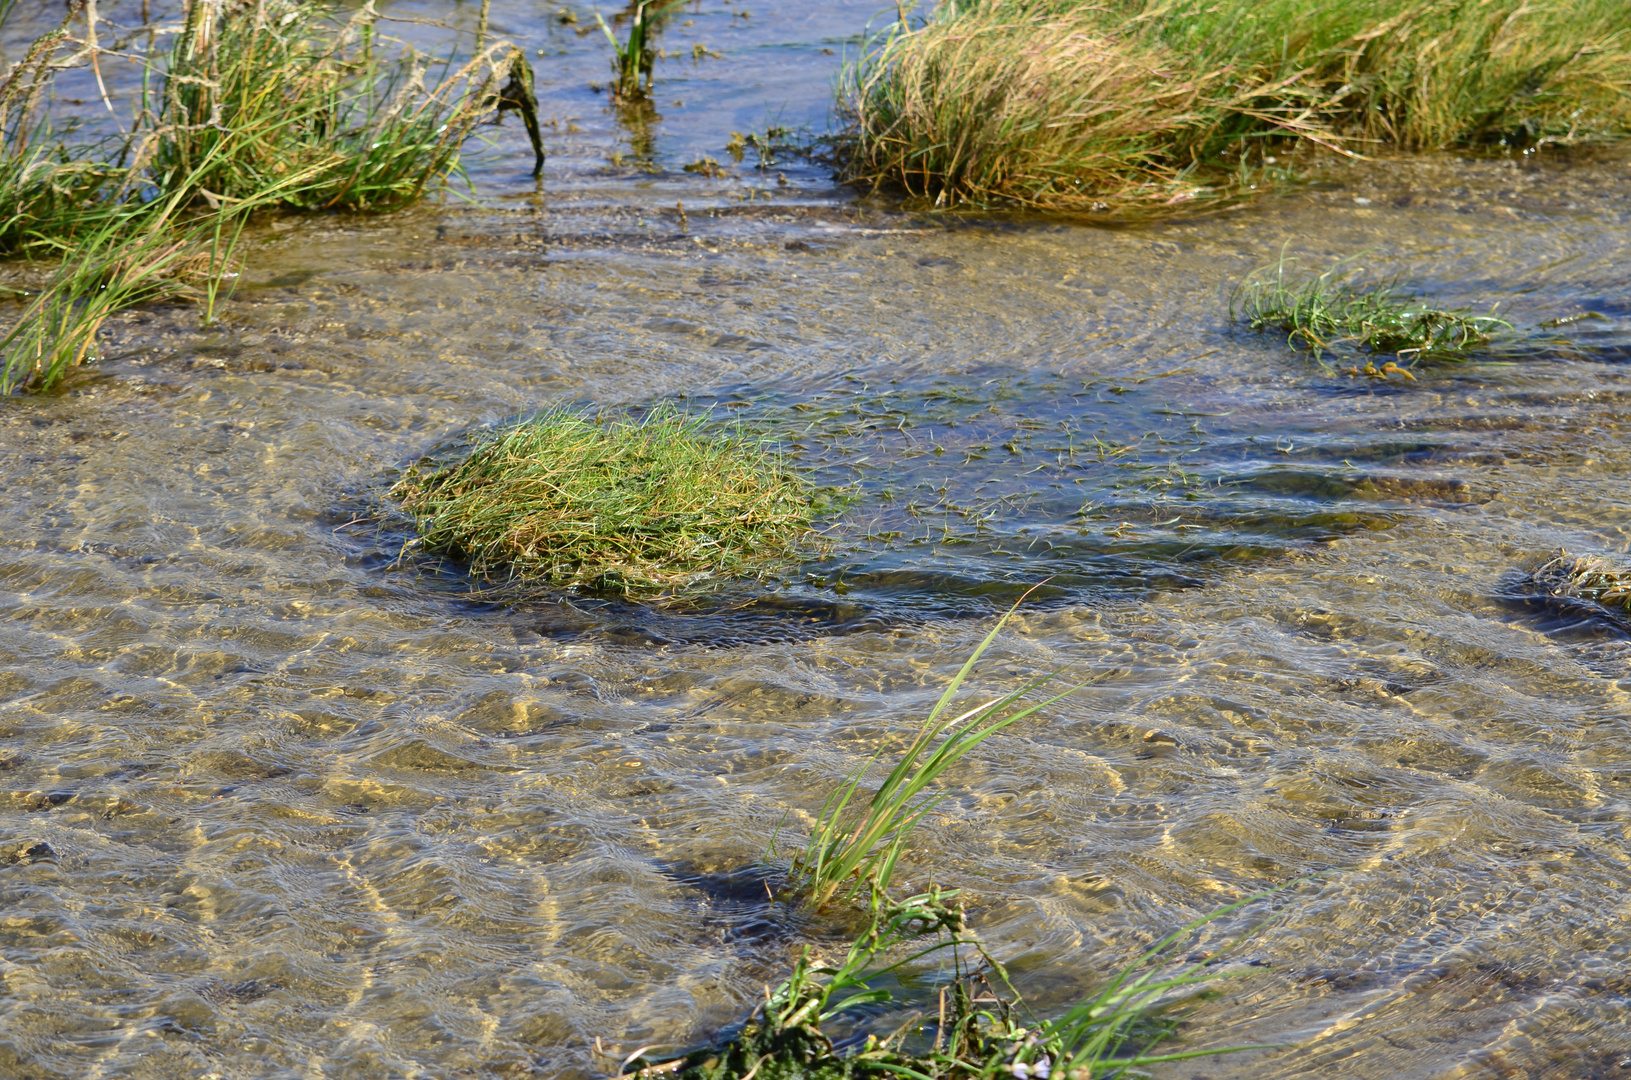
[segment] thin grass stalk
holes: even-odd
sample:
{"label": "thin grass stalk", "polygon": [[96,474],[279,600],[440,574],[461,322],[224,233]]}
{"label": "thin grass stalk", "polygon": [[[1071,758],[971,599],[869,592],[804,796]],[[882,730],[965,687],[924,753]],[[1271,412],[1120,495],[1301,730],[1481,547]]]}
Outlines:
{"label": "thin grass stalk", "polygon": [[1074,688],[1017,711],[1014,706],[1055,677],[1051,674],[1029,682],[1009,693],[953,716],[948,711],[970,673],[1018,609],[1018,603],[998,620],[946,687],[910,743],[863,808],[850,810],[864,776],[882,755],[882,748],[852,772],[822,805],[802,853],[792,862],[792,885],[817,910],[841,895],[847,901],[868,890],[875,898],[886,893],[905,844],[912,831],[950,792],[924,795],[924,791],[978,745],[1000,731],[1075,692]]}

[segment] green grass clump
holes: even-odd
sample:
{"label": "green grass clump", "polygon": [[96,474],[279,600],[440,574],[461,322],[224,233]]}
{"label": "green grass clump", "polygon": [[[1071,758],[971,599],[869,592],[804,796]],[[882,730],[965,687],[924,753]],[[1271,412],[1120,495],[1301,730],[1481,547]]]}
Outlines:
{"label": "green grass clump", "polygon": [[757,574],[794,557],[810,529],[812,510],[803,483],[753,438],[739,432],[709,430],[703,420],[660,409],[639,420],[598,420],[584,413],[554,409],[479,439],[464,460],[445,469],[412,469],[391,491],[417,525],[422,550],[467,561],[473,573],[484,577],[636,596],[658,595],[697,585],[710,578]]}
{"label": "green grass clump", "polygon": [[[670,1076],[680,1080],[900,1080],[1050,1080],[1095,1080],[1143,1075],[1148,1066],[1256,1048],[1243,1046],[1206,1050],[1163,1050],[1161,1044],[1173,1034],[1181,1010],[1203,996],[1209,984],[1246,969],[1231,969],[1227,950],[1190,964],[1177,960],[1206,925],[1260,897],[1234,904],[1174,931],[1106,981],[1097,992],[1056,1019],[1037,1019],[1012,987],[1003,968],[970,929],[956,891],[935,890],[876,905],[867,926],[837,963],[818,964],[806,949],[791,974],[728,1042],[665,1061],[634,1060],[641,1080]],[[893,1002],[893,994],[877,983],[932,958],[940,958],[948,969],[935,1011],[919,1015],[888,1037],[868,1036],[862,1044],[839,1051],[821,1025]]]}
{"label": "green grass clump", "polygon": [[1494,333],[1510,325],[1496,317],[1470,315],[1467,308],[1442,309],[1405,293],[1394,281],[1367,287],[1356,283],[1339,267],[1314,276],[1287,276],[1284,261],[1269,272],[1253,273],[1239,288],[1230,304],[1254,331],[1273,327],[1287,332],[1289,344],[1309,348],[1317,356],[1343,346],[1396,356],[1407,365],[1419,360],[1460,361],[1491,341]]}
{"label": "green grass clump", "polygon": [[492,76],[480,58],[457,70],[441,65],[441,76],[427,85],[427,60],[412,51],[388,59],[377,42],[372,8],[341,22],[333,8],[290,0],[268,0],[215,24],[201,16],[209,5],[194,3],[189,21],[166,58],[163,110],[150,136],[151,174],[169,185],[182,176],[213,201],[252,198],[297,172],[308,179],[284,193],[282,202],[303,209],[390,210],[412,202],[454,169],[464,142],[493,107]]}
{"label": "green grass clump", "polygon": [[1313,142],[1357,153],[1382,144],[1417,150],[1488,141],[1529,142],[1623,136],[1631,127],[1631,6],[1615,0],[1042,0],[948,0],[916,28],[898,25],[847,67],[840,84],[840,110],[848,124],[839,148],[849,179],[870,186],[894,185],[942,204],[1006,202],[1068,211],[1161,205],[1249,192],[1265,153],[1284,143]]}

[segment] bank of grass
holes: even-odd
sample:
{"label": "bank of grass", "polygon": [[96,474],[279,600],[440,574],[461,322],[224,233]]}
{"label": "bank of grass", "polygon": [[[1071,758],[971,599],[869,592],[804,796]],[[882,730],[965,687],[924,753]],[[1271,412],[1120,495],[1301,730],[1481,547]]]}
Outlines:
{"label": "bank of grass", "polygon": [[846,128],[838,144],[843,170],[857,184],[898,187],[941,205],[1007,203],[1059,210],[1151,208],[1242,195],[1263,179],[1265,159],[1307,142],[1358,154],[1384,146],[1415,150],[1503,140],[1510,144],[1614,138],[1631,131],[1631,7],[1620,0],[1351,0],[946,0],[914,28],[900,24],[844,69],[838,97]]}
{"label": "bank of grass", "polygon": [[1283,262],[1248,276],[1231,299],[1231,310],[1255,330],[1274,328],[1286,332],[1288,344],[1309,349],[1317,356],[1345,348],[1398,359],[1384,366],[1408,375],[1408,367],[1418,361],[1463,361],[1510,325],[1493,315],[1475,315],[1465,308],[1442,309],[1406,292],[1395,280],[1369,284],[1357,281],[1351,269],[1339,266],[1316,275],[1300,274]]}
{"label": "bank of grass", "polygon": [[[973,929],[956,891],[934,888],[906,897],[891,896],[892,876],[906,839],[923,817],[955,789],[942,786],[948,768],[981,742],[1065,695],[1026,705],[1021,703],[1052,679],[1046,676],[953,715],[953,704],[976,665],[1011,616],[1011,611],[988,634],[950,683],[868,802],[848,810],[877,754],[834,790],[818,815],[804,850],[794,858],[778,898],[819,911],[834,901],[864,906],[864,927],[841,958],[821,964],[806,949],[789,975],[729,1040],[666,1060],[640,1056],[623,1063],[647,1080],[669,1075],[682,1080],[879,1080],[904,1077],[925,1080],[1084,1080],[1138,1075],[1151,1065],[1246,1049],[1185,1050],[1168,1045],[1182,1015],[1216,980],[1246,970],[1232,965],[1230,945],[1209,948],[1200,962],[1179,959],[1211,923],[1261,898],[1252,896],[1173,931],[1105,981],[1096,993],[1053,1019],[1037,1019]],[[883,1039],[873,1036],[840,1049],[822,1027],[893,1003],[887,984],[904,973],[935,965],[928,980],[941,986],[936,1002]]]}
{"label": "bank of grass", "polygon": [[564,409],[553,409],[479,438],[464,459],[445,467],[415,466],[392,488],[392,495],[417,525],[421,550],[466,562],[477,577],[646,598],[697,587],[711,579],[758,575],[791,560],[811,531],[812,509],[804,484],[758,440],[740,431],[713,429],[703,420],[660,408],[639,419],[603,418]]}
{"label": "bank of grass", "polygon": [[203,298],[209,320],[218,297],[235,276],[232,252],[247,215],[261,208],[382,212],[405,206],[457,175],[460,151],[484,117],[512,109],[522,112],[541,164],[530,69],[520,50],[504,42],[487,46],[460,66],[392,46],[379,35],[371,4],[351,15],[332,4],[294,0],[190,4],[185,22],[164,51],[140,55],[146,75],[129,125],[121,135],[79,144],[55,127],[47,109],[56,72],[96,61],[95,9],[75,0],[61,26],[36,41],[0,79],[0,254],[60,260],[61,266],[0,338],[0,393],[52,387],[73,366],[95,356],[97,331],[108,316],[125,307],[161,300]]}

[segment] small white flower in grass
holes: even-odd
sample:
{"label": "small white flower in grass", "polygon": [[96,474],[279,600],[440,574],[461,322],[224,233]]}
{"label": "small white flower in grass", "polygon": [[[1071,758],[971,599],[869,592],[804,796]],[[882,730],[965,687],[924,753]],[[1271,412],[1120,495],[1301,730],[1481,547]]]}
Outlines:
{"label": "small white flower in grass", "polygon": [[1024,1063],[1016,1062],[1009,1067],[1016,1080],[1029,1080],[1031,1073],[1030,1066]]}
{"label": "small white flower in grass", "polygon": [[1051,1062],[1049,1057],[1044,1055],[1035,1063],[1031,1066],[1031,1075],[1037,1080],[1049,1080],[1051,1069]]}

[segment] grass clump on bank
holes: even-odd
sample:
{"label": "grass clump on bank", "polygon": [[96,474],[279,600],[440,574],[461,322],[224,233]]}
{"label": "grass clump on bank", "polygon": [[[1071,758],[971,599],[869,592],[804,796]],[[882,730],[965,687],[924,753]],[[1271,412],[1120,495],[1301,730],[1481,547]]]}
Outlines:
{"label": "grass clump on bank", "polygon": [[1342,346],[1398,357],[1406,363],[1404,369],[1392,362],[1383,367],[1407,374],[1408,365],[1420,360],[1461,361],[1489,342],[1498,331],[1510,325],[1494,316],[1472,316],[1466,308],[1442,309],[1409,295],[1391,281],[1367,287],[1358,283],[1339,267],[1314,276],[1287,275],[1284,261],[1267,271],[1248,276],[1231,300],[1231,314],[1238,314],[1255,331],[1273,327],[1287,333],[1290,345],[1306,347],[1318,356]]}
{"label": "grass clump on bank", "polygon": [[[1259,898],[1251,897],[1189,924],[1164,938],[1106,981],[1095,994],[1053,1019],[1037,1019],[974,931],[956,891],[934,888],[903,898],[890,897],[892,875],[908,834],[951,791],[935,788],[948,767],[989,736],[1060,698],[1015,709],[1047,676],[951,717],[951,705],[973,668],[1008,620],[1004,616],[963,665],[871,800],[851,814],[845,811],[876,754],[829,795],[779,897],[818,910],[834,899],[865,903],[869,918],[842,958],[819,964],[807,948],[790,973],[731,1039],[663,1062],[638,1056],[636,1074],[649,1080],[668,1075],[681,1080],[876,1080],[905,1077],[922,1080],[1079,1080],[1136,1075],[1146,1066],[1244,1049],[1162,1050],[1160,1045],[1175,1033],[1179,1011],[1218,979],[1230,974],[1228,950],[1208,952],[1201,962],[1178,960],[1208,924]],[[927,980],[940,988],[937,1002],[882,1039],[872,1034],[839,1047],[822,1029],[835,1021],[852,1020],[895,1002],[889,983],[911,984],[930,963],[940,966]]]}
{"label": "grass clump on bank", "polygon": [[1158,206],[1249,191],[1266,156],[1285,144],[1311,142],[1359,153],[1384,144],[1413,150],[1499,140],[1518,143],[1615,137],[1631,131],[1631,7],[1617,0],[1361,0],[1340,4],[1308,0],[946,0],[916,28],[900,24],[846,68],[838,95],[848,128],[838,144],[848,177],[861,184],[898,186],[943,205],[1007,202],[1065,211]]}
{"label": "grass clump on bank", "polygon": [[[395,48],[378,33],[372,5],[350,15],[334,4],[301,0],[193,0],[171,45],[161,50],[156,26],[146,53],[109,52],[98,45],[96,7],[74,0],[61,26],[35,41],[22,59],[0,74],[0,254],[59,259],[61,266],[0,339],[0,395],[19,389],[50,389],[71,367],[95,356],[98,328],[114,312],[137,304],[180,299],[203,299],[206,323],[236,270],[232,256],[247,216],[258,209],[386,211],[410,204],[458,173],[460,150],[485,116],[520,110],[542,165],[529,65],[520,50],[503,41],[481,49],[462,65],[430,59],[410,48]],[[100,55],[136,61],[144,70],[129,126],[94,142],[74,144],[54,128],[46,109],[57,72],[83,66],[96,67]]]}
{"label": "grass clump on bank", "polygon": [[412,469],[391,491],[417,525],[421,550],[467,561],[473,573],[483,577],[635,596],[662,595],[717,577],[754,575],[792,558],[810,530],[813,512],[803,484],[757,441],[742,433],[707,429],[705,421],[659,409],[638,420],[599,420],[583,413],[554,409],[481,438],[462,461],[443,469]]}

